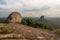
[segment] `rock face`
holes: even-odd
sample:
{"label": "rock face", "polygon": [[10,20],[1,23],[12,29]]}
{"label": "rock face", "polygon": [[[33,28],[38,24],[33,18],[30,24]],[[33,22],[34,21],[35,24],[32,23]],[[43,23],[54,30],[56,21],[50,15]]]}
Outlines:
{"label": "rock face", "polygon": [[8,16],[7,21],[7,22],[12,23],[21,23],[22,17],[20,13],[18,12],[13,12]]}

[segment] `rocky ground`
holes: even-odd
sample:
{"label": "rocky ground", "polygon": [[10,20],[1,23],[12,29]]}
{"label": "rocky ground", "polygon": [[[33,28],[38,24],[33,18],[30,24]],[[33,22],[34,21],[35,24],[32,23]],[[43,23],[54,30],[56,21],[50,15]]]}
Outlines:
{"label": "rocky ground", "polygon": [[3,40],[3,39],[6,40],[60,40],[60,35],[58,35],[54,32],[49,30],[40,29],[36,28],[33,28],[25,25],[19,24],[6,23],[0,23],[0,27],[6,26],[7,28],[14,31],[13,33],[7,34],[0,34],[0,39]]}

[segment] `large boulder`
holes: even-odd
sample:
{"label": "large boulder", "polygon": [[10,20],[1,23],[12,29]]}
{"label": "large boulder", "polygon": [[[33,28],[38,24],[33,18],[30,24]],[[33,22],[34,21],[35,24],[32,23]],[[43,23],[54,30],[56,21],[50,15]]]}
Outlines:
{"label": "large boulder", "polygon": [[7,21],[7,22],[12,23],[21,23],[22,17],[20,13],[18,12],[13,12],[8,16]]}

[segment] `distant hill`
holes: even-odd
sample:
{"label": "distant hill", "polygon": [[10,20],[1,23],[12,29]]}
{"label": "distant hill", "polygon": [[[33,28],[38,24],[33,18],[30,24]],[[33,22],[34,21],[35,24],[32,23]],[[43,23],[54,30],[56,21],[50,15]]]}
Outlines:
{"label": "distant hill", "polygon": [[49,25],[54,27],[55,28],[60,28],[60,18],[46,18],[46,21],[45,22]]}
{"label": "distant hill", "polygon": [[0,17],[0,24],[2,22],[6,22],[7,20],[7,18],[5,17]]}
{"label": "distant hill", "polygon": [[[53,27],[54,28],[60,28],[60,18],[45,18],[44,23],[48,24],[48,25]],[[38,21],[40,21],[39,18]]]}
{"label": "distant hill", "polygon": [[[60,28],[60,18],[45,18],[44,23],[45,23],[52,27],[56,28]],[[40,22],[40,18],[36,17],[30,17],[31,18],[37,21],[38,22]],[[0,22],[6,22],[6,19],[8,18],[3,17],[1,19],[0,17]],[[24,17],[24,18],[28,18],[28,17]]]}

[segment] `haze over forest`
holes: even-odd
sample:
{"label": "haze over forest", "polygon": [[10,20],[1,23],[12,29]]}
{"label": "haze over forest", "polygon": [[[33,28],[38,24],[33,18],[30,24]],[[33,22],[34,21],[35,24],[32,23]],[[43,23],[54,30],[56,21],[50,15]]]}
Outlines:
{"label": "haze over forest", "polygon": [[39,16],[43,15],[47,17],[60,17],[60,0],[0,0],[0,17],[7,17],[12,11],[16,11],[21,12],[22,16],[25,17],[41,17]]}

